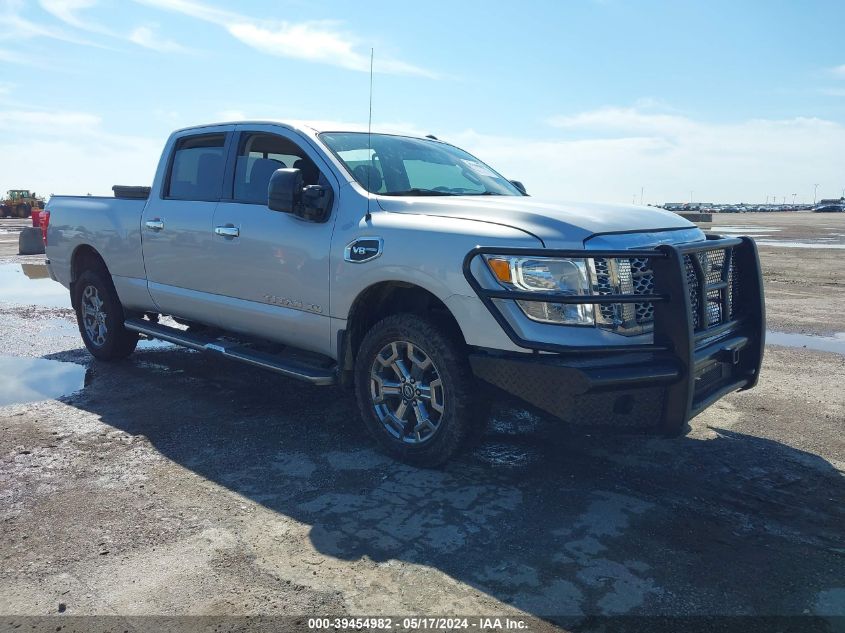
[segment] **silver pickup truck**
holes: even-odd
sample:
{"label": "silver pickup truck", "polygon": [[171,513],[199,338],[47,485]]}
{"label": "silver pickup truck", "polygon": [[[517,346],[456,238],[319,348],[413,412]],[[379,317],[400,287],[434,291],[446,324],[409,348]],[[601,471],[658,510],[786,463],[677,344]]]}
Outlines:
{"label": "silver pickup truck", "polygon": [[52,277],[69,288],[84,344],[95,358],[112,361],[131,354],[140,336],[160,339],[320,385],[338,384],[354,389],[365,426],[379,444],[398,459],[429,467],[446,461],[484,421],[492,393],[503,391],[569,422],[674,435],[684,432],[688,420],[727,393],[756,385],[764,344],[764,310],[759,259],[752,239],[707,235],[678,215],[651,207],[557,203],[529,197],[521,183],[510,181],[467,152],[433,138],[335,131],[275,122],[242,122],[192,127],[170,135],[151,187],[115,187],[115,198],[53,196],[47,206],[46,252]]}

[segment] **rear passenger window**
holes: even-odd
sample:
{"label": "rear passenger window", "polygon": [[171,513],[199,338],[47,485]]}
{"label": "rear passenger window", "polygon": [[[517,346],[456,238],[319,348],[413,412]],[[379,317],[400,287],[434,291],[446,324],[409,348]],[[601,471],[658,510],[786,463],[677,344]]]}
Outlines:
{"label": "rear passenger window", "polygon": [[283,137],[270,134],[255,133],[242,135],[235,169],[233,197],[235,201],[267,205],[269,181],[274,171],[283,168],[299,168],[305,184],[318,184],[320,173],[313,161],[293,142]]}
{"label": "rear passenger window", "polygon": [[170,171],[167,197],[172,198],[192,200],[218,200],[221,194],[224,165],[224,157],[225,133],[185,137],[179,140],[176,145]]}

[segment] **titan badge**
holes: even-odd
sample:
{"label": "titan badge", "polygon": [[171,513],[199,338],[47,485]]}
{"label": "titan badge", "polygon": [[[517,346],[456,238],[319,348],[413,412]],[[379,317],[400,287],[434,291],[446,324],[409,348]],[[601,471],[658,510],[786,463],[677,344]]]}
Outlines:
{"label": "titan badge", "polygon": [[266,294],[264,297],[265,302],[283,307],[310,312],[318,314],[322,314],[323,310],[322,306],[314,304],[305,303],[300,300]]}

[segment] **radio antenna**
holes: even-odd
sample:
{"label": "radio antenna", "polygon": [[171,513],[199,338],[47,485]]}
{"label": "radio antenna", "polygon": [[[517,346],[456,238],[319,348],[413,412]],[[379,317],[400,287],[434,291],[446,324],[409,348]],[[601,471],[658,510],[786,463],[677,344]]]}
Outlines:
{"label": "radio antenna", "polygon": [[374,49],[371,47],[370,72],[369,99],[368,134],[368,138],[367,159],[369,163],[367,171],[367,210],[365,218],[368,223],[371,220],[370,201],[371,194],[370,189],[372,164],[371,153],[372,106],[373,88],[373,67]]}

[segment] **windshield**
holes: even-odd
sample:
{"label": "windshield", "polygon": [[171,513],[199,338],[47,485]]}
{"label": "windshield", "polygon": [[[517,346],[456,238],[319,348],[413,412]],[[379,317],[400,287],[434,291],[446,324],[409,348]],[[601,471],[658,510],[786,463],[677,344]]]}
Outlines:
{"label": "windshield", "polygon": [[399,196],[446,195],[496,195],[519,196],[524,195],[505,178],[471,155],[453,146],[438,141],[382,134],[372,134],[353,132],[333,132],[320,134],[321,139],[343,163],[358,183],[371,193]]}

